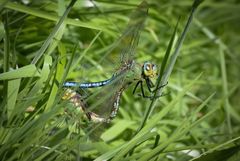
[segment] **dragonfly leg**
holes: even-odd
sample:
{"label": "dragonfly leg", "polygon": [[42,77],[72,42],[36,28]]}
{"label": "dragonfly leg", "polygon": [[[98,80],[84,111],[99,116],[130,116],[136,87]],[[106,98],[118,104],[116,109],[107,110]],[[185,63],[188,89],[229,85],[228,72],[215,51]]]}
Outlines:
{"label": "dragonfly leg", "polygon": [[[142,82],[140,82],[141,90],[142,94],[138,94],[138,95],[143,97],[144,98],[148,98],[152,100],[152,99],[156,99],[163,96],[167,95],[168,94],[163,94],[156,96],[147,96],[145,95],[143,86]],[[167,85],[168,84],[165,84],[161,86],[157,89],[159,89]],[[156,91],[156,90],[152,91],[149,91],[152,93]]]}
{"label": "dragonfly leg", "polygon": [[150,96],[146,96],[144,92],[143,84],[141,80],[140,86],[141,88],[142,96],[140,93],[140,97],[141,96],[144,98],[150,98]]}
{"label": "dragonfly leg", "polygon": [[133,94],[134,94],[136,90],[140,83],[141,93],[143,94],[138,94],[138,96],[140,96],[144,98],[151,98],[147,96],[145,96],[145,95],[143,87],[143,82],[142,81],[138,81],[135,87],[134,86]]}
{"label": "dragonfly leg", "polygon": [[164,93],[162,94],[161,94],[157,96],[154,97],[154,96],[147,97],[150,98],[151,100],[156,99],[157,99],[164,96],[168,95],[170,93],[165,93],[167,94]]}
{"label": "dragonfly leg", "polygon": [[164,87],[169,83],[167,81],[167,83],[160,86],[156,89],[153,90],[153,92],[155,92],[160,89]]}
{"label": "dragonfly leg", "polygon": [[150,79],[145,79],[147,86],[147,87],[150,93],[151,91],[151,93],[154,92],[150,89],[154,86]]}
{"label": "dragonfly leg", "polygon": [[142,81],[138,81],[135,87],[134,86],[133,94],[134,94],[138,86]]}
{"label": "dragonfly leg", "polygon": [[147,98],[153,100],[151,99],[156,99],[163,96],[167,95],[168,94],[163,94],[156,96],[148,96],[144,95],[144,96],[140,94],[138,94],[138,96],[142,96],[143,98]]}
{"label": "dragonfly leg", "polygon": [[[143,83],[142,81],[138,81],[133,91],[133,95],[134,94],[136,90],[140,83],[141,92],[142,93],[137,95],[144,98],[152,98],[152,96],[146,96],[144,92]],[[150,90],[150,86],[146,85],[148,86],[148,90],[152,93],[151,88]]]}

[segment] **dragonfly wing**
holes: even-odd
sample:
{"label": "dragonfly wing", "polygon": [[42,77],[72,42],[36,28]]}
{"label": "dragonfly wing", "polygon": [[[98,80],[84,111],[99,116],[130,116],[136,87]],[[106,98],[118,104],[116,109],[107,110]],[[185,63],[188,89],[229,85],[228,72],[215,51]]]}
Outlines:
{"label": "dragonfly wing", "polygon": [[147,2],[143,1],[134,12],[130,15],[130,19],[128,24],[121,36],[113,45],[111,49],[103,56],[102,61],[101,59],[103,65],[104,62],[104,66],[110,62],[115,65],[117,69],[121,68],[121,66],[131,62],[134,58],[135,52],[136,47],[137,47],[140,35],[141,30],[143,27],[148,14],[148,6]]}
{"label": "dragonfly wing", "polygon": [[147,2],[143,1],[131,16],[127,27],[120,38],[117,42],[116,50],[121,53],[117,55],[121,57],[118,60],[120,64],[117,71],[114,76],[116,78],[107,85],[98,90],[99,91],[91,96],[87,102],[91,102],[91,109],[101,116],[108,118],[114,117],[118,109],[120,98],[123,91],[128,86],[129,82],[126,77],[129,71],[128,71],[134,57],[135,50],[140,36],[140,32],[143,27],[148,11],[148,7]]}
{"label": "dragonfly wing", "polygon": [[148,5],[144,0],[139,6],[135,12],[133,12],[130,18],[130,20],[123,34],[120,39],[121,42],[120,43],[122,48],[121,51],[121,64],[124,64],[130,62],[134,59],[135,50],[137,46],[139,40],[141,29],[143,28],[146,17],[147,19],[148,9]]}
{"label": "dragonfly wing", "polygon": [[119,102],[123,91],[127,86],[128,85],[126,81],[125,80],[125,73],[120,76],[119,76],[110,83],[100,89],[96,89],[96,92],[94,93],[86,99],[86,100],[88,104],[89,105],[88,110],[93,112],[100,116],[100,117],[108,119],[109,117],[110,119],[115,116],[119,106]]}

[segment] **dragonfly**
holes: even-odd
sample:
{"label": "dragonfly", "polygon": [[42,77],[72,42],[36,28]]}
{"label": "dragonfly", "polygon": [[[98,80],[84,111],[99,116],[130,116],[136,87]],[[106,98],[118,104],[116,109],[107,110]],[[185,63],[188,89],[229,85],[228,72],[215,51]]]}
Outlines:
{"label": "dragonfly", "polygon": [[78,93],[70,89],[66,91],[66,96],[63,96],[63,99],[67,99],[71,102],[76,106],[80,107],[83,112],[85,112],[86,116],[90,121],[97,122],[105,122],[109,123],[117,114],[119,107],[121,96],[124,90],[128,88],[132,84],[136,84],[132,94],[134,94],[139,85],[142,93],[141,96],[148,98],[150,97],[145,95],[143,86],[145,82],[151,94],[154,86],[152,79],[157,77],[157,66],[150,62],[144,62],[143,64],[137,63],[134,59],[140,35],[140,33],[143,28],[145,20],[148,14],[148,5],[146,1],[143,1],[132,14],[128,24],[122,35],[117,42],[117,48],[120,52],[116,70],[112,76],[112,77],[106,80],[95,82],[79,83],[81,82],[65,82],[62,87],[69,88],[94,88],[101,87],[97,92],[85,99],[79,99],[83,97]]}

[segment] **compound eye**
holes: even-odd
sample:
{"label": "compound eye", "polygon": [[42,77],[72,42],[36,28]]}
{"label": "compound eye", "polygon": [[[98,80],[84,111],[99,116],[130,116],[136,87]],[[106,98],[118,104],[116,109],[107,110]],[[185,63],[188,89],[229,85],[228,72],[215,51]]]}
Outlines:
{"label": "compound eye", "polygon": [[146,64],[145,68],[148,72],[150,69],[150,64]]}
{"label": "compound eye", "polygon": [[153,67],[153,71],[156,71],[157,69],[157,67],[154,63],[152,69]]}

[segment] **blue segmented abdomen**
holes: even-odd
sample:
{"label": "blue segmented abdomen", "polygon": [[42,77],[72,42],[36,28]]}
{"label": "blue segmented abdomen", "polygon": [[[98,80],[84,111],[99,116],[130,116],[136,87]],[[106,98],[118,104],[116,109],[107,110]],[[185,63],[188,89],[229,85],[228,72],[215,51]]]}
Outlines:
{"label": "blue segmented abdomen", "polygon": [[102,81],[96,82],[83,83],[75,82],[65,82],[63,85],[63,87],[71,87],[86,88],[92,88],[104,86],[111,82],[112,80],[112,78]]}

